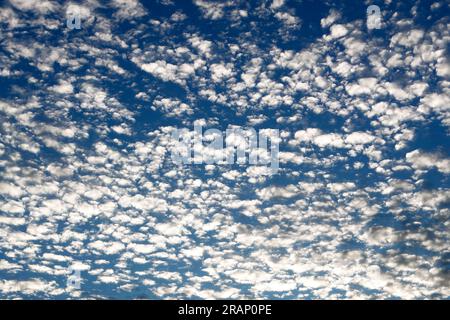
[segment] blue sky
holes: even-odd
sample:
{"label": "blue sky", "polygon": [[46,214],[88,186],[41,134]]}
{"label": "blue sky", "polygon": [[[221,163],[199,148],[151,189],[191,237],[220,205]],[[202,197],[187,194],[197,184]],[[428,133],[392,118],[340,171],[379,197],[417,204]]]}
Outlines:
{"label": "blue sky", "polygon": [[[45,0],[0,0],[0,298],[53,299],[101,298],[112,299],[251,299],[450,299],[450,180],[450,120],[449,1],[309,1],[305,0],[235,1],[145,1],[132,0],[61,2]],[[223,131],[234,126],[279,130],[279,171],[271,172],[264,166],[245,164],[175,164],[170,157],[176,146],[170,134],[181,127],[192,131],[196,123]],[[379,5],[382,20],[378,29],[367,29],[366,10],[369,5]],[[67,28],[66,19],[74,14],[80,17],[81,29]],[[67,285],[74,268],[80,272],[80,287]]]}

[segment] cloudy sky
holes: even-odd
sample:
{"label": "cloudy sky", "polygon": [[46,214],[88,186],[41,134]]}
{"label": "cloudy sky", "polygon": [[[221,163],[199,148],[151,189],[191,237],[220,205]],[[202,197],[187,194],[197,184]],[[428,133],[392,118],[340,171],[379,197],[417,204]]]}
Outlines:
{"label": "cloudy sky", "polygon": [[[322,1],[302,0],[219,1],[131,0],[62,2],[43,0],[0,0],[0,298],[104,298],[111,299],[228,298],[337,299],[450,299],[450,121],[449,0]],[[224,131],[234,126],[279,130],[279,169],[276,173],[258,164],[175,164],[170,156],[175,147],[171,134],[177,127],[192,130],[195,124]],[[380,6],[381,22],[378,29],[367,28],[366,9],[371,4]],[[68,15],[80,17],[80,29],[67,22]],[[79,287],[67,280],[79,272]]]}

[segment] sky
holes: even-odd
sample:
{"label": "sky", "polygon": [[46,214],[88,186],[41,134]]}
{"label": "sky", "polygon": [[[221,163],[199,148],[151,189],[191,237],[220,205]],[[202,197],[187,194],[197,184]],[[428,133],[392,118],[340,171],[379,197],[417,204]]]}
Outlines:
{"label": "sky", "polygon": [[[223,1],[127,0],[62,2],[45,0],[0,0],[0,299],[450,299],[450,119],[449,0],[324,1],[298,0]],[[252,128],[257,132],[277,129],[279,170],[269,170],[266,165],[245,163],[174,163],[172,155],[178,148],[172,134],[183,128],[191,132],[198,126],[223,132],[232,127]],[[381,15],[375,27],[368,23],[367,7],[377,5]],[[203,155],[212,152],[206,143],[198,149]],[[202,138],[207,142],[213,136],[206,134]]]}

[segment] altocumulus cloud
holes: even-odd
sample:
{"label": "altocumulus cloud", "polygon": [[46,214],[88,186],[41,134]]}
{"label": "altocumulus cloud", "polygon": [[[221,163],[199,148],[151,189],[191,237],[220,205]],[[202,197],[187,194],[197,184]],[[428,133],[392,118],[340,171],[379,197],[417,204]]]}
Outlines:
{"label": "altocumulus cloud", "polygon": [[[388,298],[450,298],[449,239],[450,168],[449,9],[447,1],[386,1],[381,5],[382,29],[367,30],[364,1],[233,1],[220,2],[200,0],[181,4],[171,0],[147,1],[74,2],[11,0],[2,2],[0,13],[0,298],[316,298],[343,299]],[[179,165],[170,160],[174,144],[170,134],[178,128],[191,128],[198,122],[206,129],[246,126],[280,130],[280,168],[275,174],[263,166],[207,164]],[[80,12],[81,30],[66,27],[67,12]],[[73,268],[80,270],[81,288],[66,285]]]}

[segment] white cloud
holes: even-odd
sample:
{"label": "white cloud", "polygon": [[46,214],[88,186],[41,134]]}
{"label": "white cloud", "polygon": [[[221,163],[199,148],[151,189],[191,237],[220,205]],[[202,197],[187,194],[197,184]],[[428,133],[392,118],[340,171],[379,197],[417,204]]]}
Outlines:
{"label": "white cloud", "polygon": [[224,65],[226,64],[212,64],[210,67],[212,77],[212,81],[219,82],[232,76],[233,74],[233,69],[231,65],[230,64]]}
{"label": "white cloud", "polygon": [[376,137],[372,135],[365,132],[354,132],[346,136],[345,141],[347,143],[355,145],[362,144],[368,144],[372,142],[376,139]]}
{"label": "white cloud", "polygon": [[425,153],[418,150],[413,151],[406,154],[406,160],[412,164],[413,168],[418,169],[427,169],[435,167],[443,173],[448,174],[450,173],[450,159],[444,158],[436,154]]}
{"label": "white cloud", "polygon": [[321,25],[323,28],[328,27],[334,23],[341,18],[341,13],[338,11],[334,9],[331,9],[328,16],[326,18],[322,18],[321,21]]}
{"label": "white cloud", "polygon": [[66,81],[60,81],[60,83],[49,88],[49,90],[50,90],[56,93],[63,94],[69,94],[73,93],[73,89],[74,89],[71,83]]}
{"label": "white cloud", "polygon": [[347,35],[348,31],[348,30],[344,25],[338,24],[334,24],[336,25],[332,25],[330,29],[331,33],[331,38],[335,38],[334,39],[343,37],[343,36]]}
{"label": "white cloud", "polygon": [[97,240],[88,244],[89,248],[91,248],[104,253],[104,254],[111,255],[116,254],[120,252],[125,249],[125,245],[123,243],[115,241],[110,241],[106,242],[106,241]]}

